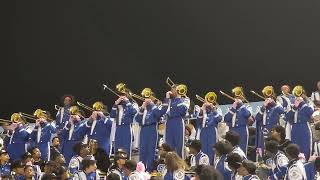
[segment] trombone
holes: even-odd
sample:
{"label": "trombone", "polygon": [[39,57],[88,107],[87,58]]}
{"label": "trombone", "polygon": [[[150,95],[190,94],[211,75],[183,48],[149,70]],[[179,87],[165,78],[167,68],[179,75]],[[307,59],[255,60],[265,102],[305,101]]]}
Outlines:
{"label": "trombone", "polygon": [[113,90],[105,84],[103,84],[103,88],[104,90],[107,89],[108,90],[117,96],[120,97],[120,95]]}
{"label": "trombone", "polygon": [[170,78],[171,77],[167,77],[166,81],[167,85],[171,88],[176,85]]}
{"label": "trombone", "polygon": [[[125,94],[135,103],[137,103],[130,94],[131,94],[131,91],[129,89],[125,88]],[[104,91],[106,89],[107,89],[114,94],[119,97],[120,97],[120,95],[105,84],[103,84]]]}
{"label": "trombone", "polygon": [[0,123],[7,123],[12,124],[13,122],[9,120],[5,119],[0,119]]}
{"label": "trombone", "polygon": [[267,99],[258,93],[252,90],[250,92],[255,95],[264,100]]}
{"label": "trombone", "polygon": [[77,100],[77,104],[81,107],[89,111],[93,111],[91,112],[96,111],[94,109],[78,101]]}
{"label": "trombone", "polygon": [[[236,98],[231,96],[228,94],[220,90],[220,93],[230,99],[234,101],[235,101]],[[244,96],[240,95],[240,96],[246,103],[250,103],[249,102]]]}
{"label": "trombone", "polygon": [[203,103],[205,102],[205,99],[198,95],[196,95],[196,99]]}
{"label": "trombone", "polygon": [[63,108],[61,106],[55,105],[54,104],[55,110],[59,111]]}
{"label": "trombone", "polygon": [[[130,96],[142,101],[143,101],[148,98],[145,98],[136,94],[135,94],[130,91],[129,94]],[[150,99],[153,99],[157,101],[161,101],[159,99],[153,96],[150,96]]]}
{"label": "trombone", "polygon": [[[22,118],[24,118],[32,120],[37,121],[38,118],[40,118],[40,117],[36,117],[36,116],[25,113],[19,112],[21,113],[19,113]],[[45,119],[48,121],[54,121],[54,119],[52,119],[47,116],[45,116]]]}
{"label": "trombone", "polygon": [[[95,110],[95,109],[88,106],[78,101],[77,100],[77,105],[78,105],[83,108],[87,110],[92,112],[97,110]],[[104,108],[102,111],[102,112],[108,115],[109,115],[109,111],[108,113]]]}

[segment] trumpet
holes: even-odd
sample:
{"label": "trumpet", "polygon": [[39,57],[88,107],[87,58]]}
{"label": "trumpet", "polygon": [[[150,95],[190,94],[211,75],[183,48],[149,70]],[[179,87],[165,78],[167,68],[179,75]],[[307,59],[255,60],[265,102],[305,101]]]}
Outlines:
{"label": "trumpet", "polygon": [[55,105],[54,104],[55,110],[59,111],[63,108],[61,106]]}
{"label": "trumpet", "polygon": [[250,92],[255,95],[264,100],[267,99],[261,95],[260,94],[255,92],[256,91],[251,90]]}

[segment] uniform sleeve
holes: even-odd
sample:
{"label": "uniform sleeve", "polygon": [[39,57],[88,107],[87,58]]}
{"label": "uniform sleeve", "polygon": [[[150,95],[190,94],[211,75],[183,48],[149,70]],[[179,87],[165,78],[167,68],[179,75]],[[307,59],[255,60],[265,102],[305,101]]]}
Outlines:
{"label": "uniform sleeve", "polygon": [[80,124],[74,131],[74,135],[77,140],[82,140],[86,134],[87,134],[90,129],[91,128],[87,126],[86,123],[84,123],[84,122]]}
{"label": "uniform sleeve", "polygon": [[308,106],[305,107],[301,109],[299,113],[301,113],[308,118],[306,118],[306,119],[308,122],[311,118],[314,111],[312,107],[308,105]]}
{"label": "uniform sleeve", "polygon": [[116,118],[117,114],[117,105],[113,105],[113,106],[110,113],[110,117],[112,118]]}
{"label": "uniform sleeve", "polygon": [[130,102],[130,101],[126,101],[125,105],[127,108],[127,110],[131,117],[135,117],[133,116],[137,113],[137,109],[133,107],[135,106]]}
{"label": "uniform sleeve", "polygon": [[49,126],[50,128],[51,133],[54,134],[57,132],[57,128],[50,124]]}
{"label": "uniform sleeve", "polygon": [[241,105],[243,106],[239,107],[240,112],[241,116],[242,116],[246,119],[248,119],[251,115],[251,113],[246,106],[245,108],[245,105]]}
{"label": "uniform sleeve", "polygon": [[296,110],[292,109],[288,111],[285,115],[285,121],[289,122],[293,122],[295,111]]}
{"label": "uniform sleeve", "polygon": [[30,138],[30,133],[26,130],[24,129],[21,133],[21,135],[24,141],[28,141]]}
{"label": "uniform sleeve", "polygon": [[136,116],[135,117],[135,121],[139,123],[140,124],[141,124],[144,112],[144,109],[142,108],[140,108]]}
{"label": "uniform sleeve", "polygon": [[208,126],[212,126],[216,124],[215,123],[221,122],[222,118],[219,114],[215,113],[214,112],[213,118],[210,118],[207,124]]}
{"label": "uniform sleeve", "polygon": [[285,113],[284,109],[281,105],[277,105],[275,108],[275,111],[278,112],[276,113],[280,115]]}
{"label": "uniform sleeve", "polygon": [[224,119],[224,120],[227,124],[229,127],[231,124],[233,115],[236,113],[236,109],[231,107],[230,109],[229,107],[229,111],[225,114]]}
{"label": "uniform sleeve", "polygon": [[163,102],[163,104],[162,105],[158,107],[158,112],[156,112],[156,116],[160,117],[164,115],[167,111],[169,106],[170,100],[171,99],[166,98]]}

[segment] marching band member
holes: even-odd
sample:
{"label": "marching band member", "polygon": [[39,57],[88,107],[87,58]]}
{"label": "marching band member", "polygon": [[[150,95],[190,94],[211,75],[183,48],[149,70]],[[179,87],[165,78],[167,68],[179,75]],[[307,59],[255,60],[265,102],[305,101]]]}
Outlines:
{"label": "marching band member", "polygon": [[317,90],[314,92],[312,92],[311,97],[311,101],[315,103],[317,102],[315,101],[320,101],[320,81],[318,81],[317,84]]}
{"label": "marching band member", "polygon": [[231,168],[230,170],[226,162],[227,156],[228,154],[232,152],[232,148],[233,148],[230,142],[229,141],[221,140],[223,141],[218,141],[217,143],[213,145],[213,147],[215,150],[216,156],[214,164],[214,168],[216,169],[223,175],[224,179],[231,179]]}
{"label": "marching band member", "polygon": [[201,142],[199,140],[196,140],[192,141],[189,147],[190,151],[191,156],[192,154],[190,161],[191,167],[193,170],[196,166],[201,165],[210,165],[210,160],[208,156],[208,155],[201,151]]}
{"label": "marching band member", "polygon": [[8,126],[4,126],[4,128],[10,133],[6,136],[5,140],[6,144],[5,143],[5,148],[9,155],[12,161],[16,160],[21,158],[23,154],[27,152],[26,145],[29,140],[30,136],[30,134],[29,134],[21,123],[23,120],[20,114],[16,113],[14,113],[11,117],[12,124]]}
{"label": "marching band member", "polygon": [[69,108],[69,112],[70,116],[68,121],[66,123],[65,127],[62,129],[60,137],[61,141],[61,152],[64,156],[67,164],[69,164],[69,163],[71,159],[75,154],[73,150],[73,148],[76,144],[81,143],[84,137],[87,132],[87,128],[84,123],[81,122],[81,118],[83,118],[79,111],[79,109],[77,106],[73,106]]}
{"label": "marching band member", "polygon": [[55,134],[57,130],[56,129],[55,127],[48,122],[47,121],[48,117],[47,112],[40,109],[37,109],[34,114],[34,115],[37,119],[36,122],[35,127],[31,134],[31,138],[34,143],[35,146],[38,146],[41,152],[41,158],[45,161],[49,161],[50,159],[50,143],[52,134]]}
{"label": "marching band member", "polygon": [[279,147],[279,143],[277,141],[271,140],[272,141],[267,141],[265,145],[265,150],[266,156],[271,158],[271,170],[269,175],[269,179],[275,179],[273,180],[279,179],[283,179],[285,175],[287,169],[288,161],[289,161],[284,152],[280,151],[278,145]]}
{"label": "marching band member", "polygon": [[65,127],[66,122],[70,121],[69,120],[70,114],[70,108],[74,103],[74,97],[71,95],[64,95],[62,98],[63,107],[59,108],[57,113],[56,116],[56,127],[58,130],[58,134],[59,134],[61,130]]}
{"label": "marching band member", "polygon": [[115,102],[115,103],[110,113],[110,117],[116,119],[116,123],[115,142],[115,149],[123,148],[128,154],[130,160],[131,156],[132,138],[133,138],[131,125],[134,117],[137,112],[137,111],[127,97],[126,88],[125,89],[125,84],[121,83],[116,86],[117,91],[122,94],[121,95]]}
{"label": "marching band member", "polygon": [[200,139],[202,147],[201,148],[202,152],[208,155],[210,164],[213,164],[215,154],[212,147],[216,143],[218,139],[217,134],[218,133],[217,129],[218,123],[222,122],[222,117],[218,113],[215,106],[216,104],[217,97],[215,93],[213,92],[208,92],[205,96],[205,101],[201,108],[201,110],[198,116],[197,123],[199,128],[198,129],[198,135],[200,135]]}
{"label": "marching band member", "polygon": [[74,177],[74,179],[85,180],[92,180],[101,179],[97,176],[99,175],[96,173],[97,166],[96,165],[96,161],[92,156],[88,156],[84,158],[81,163],[82,169],[81,171],[75,172]]}
{"label": "marching band member", "polygon": [[89,148],[87,144],[79,143],[73,147],[73,149],[76,155],[71,158],[69,165],[69,171],[72,175],[76,173],[75,172],[82,170],[82,160],[90,154]]}
{"label": "marching band member", "polygon": [[260,179],[256,174],[255,176],[256,171],[256,167],[255,163],[249,160],[243,160],[239,168],[237,169],[237,173],[241,176],[243,180],[260,180]]}
{"label": "marching band member", "polygon": [[[138,113],[135,118],[135,120],[139,123],[141,127],[140,134],[140,150],[139,154],[140,160],[141,161],[146,165],[148,171],[152,170],[152,165],[155,159],[156,150],[158,137],[158,131],[157,129],[160,118],[163,114],[165,114],[164,108],[158,108],[152,101],[152,90],[149,88],[144,88],[141,94],[144,99],[145,97],[145,99]],[[167,105],[162,105],[165,106]]]}
{"label": "marching band member", "polygon": [[283,85],[281,88],[282,95],[281,93],[281,95],[277,97],[277,102],[279,102],[282,106],[283,107],[285,112],[289,111],[291,108],[291,104],[294,104],[295,99],[294,95],[290,94],[290,89],[289,85]]}
{"label": "marching band member", "polygon": [[230,142],[233,147],[232,152],[232,153],[239,154],[242,159],[247,159],[246,155],[243,151],[239,145],[241,137],[240,136],[237,132],[233,131],[228,131],[226,134],[225,139]]}
{"label": "marching band member", "polygon": [[187,111],[189,107],[188,101],[187,101],[181,96],[186,96],[187,90],[187,86],[182,84],[181,84],[177,86],[172,86],[171,91],[166,92],[166,99],[163,105],[169,104],[170,105],[166,108],[167,110],[166,114],[167,118],[166,122],[165,141],[167,143],[175,150],[180,157],[184,158],[184,154],[185,132],[184,134],[185,128],[184,118],[186,115]]}
{"label": "marching band member", "polygon": [[308,105],[303,99],[301,96],[304,92],[303,87],[301,86],[296,86],[293,90],[293,94],[297,97],[295,101],[294,107],[288,112],[286,114],[286,121],[288,121],[292,124],[291,131],[291,139],[292,143],[298,144],[302,153],[303,153],[306,159],[307,160],[308,160],[311,154],[312,142],[312,135],[311,130],[309,124],[309,122],[313,113],[313,108]]}
{"label": "marching band member", "polygon": [[119,175],[120,179],[121,180],[126,180],[126,178],[123,170],[125,163],[128,158],[126,151],[123,149],[119,149],[115,152],[114,163],[110,168],[108,174],[114,173],[115,174]]}
{"label": "marching band member", "polygon": [[0,150],[0,176],[7,176],[11,174],[11,164],[9,163],[10,159],[10,157],[7,151],[5,150]]}
{"label": "marching band member", "polygon": [[288,146],[285,151],[289,160],[289,162],[287,166],[287,169],[285,177],[286,180],[307,180],[306,176],[306,172],[303,163],[299,159],[299,155],[300,151],[299,146],[295,144],[292,144]]}
{"label": "marching band member", "polygon": [[232,91],[235,95],[235,100],[232,106],[229,110],[224,117],[224,120],[230,128],[228,129],[236,132],[241,136],[240,143],[240,147],[247,155],[247,148],[249,135],[248,130],[248,124],[251,117],[251,113],[245,105],[243,104],[242,99],[244,99],[243,91],[241,87],[237,87],[232,90]]}
{"label": "marching band member", "polygon": [[279,121],[280,117],[284,112],[284,110],[282,106],[277,104],[273,98],[274,92],[273,87],[271,86],[266,86],[262,91],[263,94],[265,98],[263,105],[258,112],[255,117],[256,121],[256,132],[257,130],[256,137],[256,147],[259,148],[263,149],[264,147],[264,139],[269,136],[272,127],[279,124]]}
{"label": "marching band member", "polygon": [[184,160],[180,158],[178,154],[174,152],[170,152],[166,155],[165,160],[166,165],[167,169],[167,172],[165,176],[164,175],[164,180],[189,180],[189,177],[186,176],[184,170],[186,167]]}
{"label": "marching band member", "polygon": [[[287,85],[283,85],[281,88],[282,95],[280,96],[278,96],[277,101],[281,104],[284,109],[285,113],[287,113],[291,108],[292,104],[294,104],[295,99],[294,95],[290,94],[290,87]],[[286,138],[289,139],[291,138],[291,124],[289,122],[285,122],[286,134]],[[284,122],[284,118],[283,116],[281,120],[283,120]],[[279,122],[281,123],[283,121]]]}
{"label": "marching band member", "polygon": [[88,122],[86,124],[90,126],[90,129],[87,135],[89,139],[93,139],[98,141],[98,147],[102,149],[109,155],[110,153],[110,137],[111,129],[113,121],[112,120],[109,116],[105,116],[103,112],[105,108],[105,104],[104,106],[102,102],[96,102],[92,105],[94,110],[91,115]]}

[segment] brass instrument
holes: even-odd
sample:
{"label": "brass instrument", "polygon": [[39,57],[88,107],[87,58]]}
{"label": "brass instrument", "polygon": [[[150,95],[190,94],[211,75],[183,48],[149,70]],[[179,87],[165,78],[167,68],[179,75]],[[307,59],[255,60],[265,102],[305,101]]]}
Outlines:
{"label": "brass instrument", "polygon": [[264,100],[266,100],[264,99],[266,98],[252,90],[250,92],[255,95]]}
{"label": "brass instrument", "polygon": [[233,93],[235,97],[233,97],[222,91],[220,91],[221,94],[227,97],[232,100],[235,100],[237,97],[244,100],[247,104],[248,103],[250,102],[245,98],[244,93],[242,87],[238,87],[240,86],[236,87],[232,89],[232,93]]}
{"label": "brass instrument", "polygon": [[126,87],[126,84],[122,83],[120,83],[116,85],[116,87],[117,91],[128,96],[128,98],[130,98],[133,102],[137,104],[137,102],[135,100],[130,94],[132,94],[132,91]]}
{"label": "brass instrument", "polygon": [[171,77],[167,77],[166,82],[169,87],[172,88],[176,85],[170,78]]}
{"label": "brass instrument", "polygon": [[31,115],[26,113],[19,112],[21,113],[19,113],[22,118],[24,118],[36,121],[37,119],[42,118],[43,118],[49,121],[54,121],[54,120],[48,117],[47,112],[41,109],[37,109],[34,113],[35,114]]}
{"label": "brass instrument", "polygon": [[230,99],[234,101],[235,101],[235,98],[220,90],[220,93]]}
{"label": "brass instrument", "polygon": [[[77,104],[81,107],[87,110],[92,112],[95,111],[102,111],[104,113],[109,114],[105,109],[105,107],[102,102],[96,101],[98,102],[95,102],[92,106],[92,108],[78,101],[77,100]],[[70,112],[71,114],[71,111]]]}
{"label": "brass instrument", "polygon": [[121,96],[109,87],[107,85],[103,84],[104,90],[107,89],[114,94],[119,97]]}
{"label": "brass instrument", "polygon": [[301,97],[304,93],[305,95],[305,91],[303,87],[299,85],[297,86],[295,86],[292,91],[292,94],[296,97]]}
{"label": "brass instrument", "polygon": [[217,104],[217,97],[216,93],[212,92],[208,92],[205,96],[205,98],[200,97],[202,96],[196,95],[197,100],[198,100],[204,103],[204,102],[208,102],[213,104]]}
{"label": "brass instrument", "polygon": [[274,88],[271,86],[265,86],[262,91],[262,94],[264,95],[261,95],[259,94],[254,91],[249,91],[260,98],[264,100],[267,98],[270,98],[274,96]]}
{"label": "brass instrument", "polygon": [[172,81],[168,76],[166,80],[167,85],[171,88],[175,88],[177,91],[177,93],[183,97],[186,97],[187,91],[187,86],[184,84],[177,84]]}
{"label": "brass instrument", "polygon": [[62,107],[57,105],[54,105],[55,109],[55,110],[60,111]]}
{"label": "brass instrument", "polygon": [[5,119],[0,119],[0,123],[10,123],[8,124],[14,123],[12,121]]}
{"label": "brass instrument", "polygon": [[196,95],[196,99],[203,103],[205,102],[205,99],[198,95]]}
{"label": "brass instrument", "polygon": [[141,93],[141,96],[138,95],[131,92],[129,92],[130,96],[131,96],[142,101],[143,101],[148,98],[152,99],[153,100],[160,101],[160,100],[153,96],[153,92],[152,92],[151,88],[144,88]]}
{"label": "brass instrument", "polygon": [[79,108],[77,107],[79,106],[71,106],[69,110],[70,115],[77,115],[83,118],[84,118],[80,112]]}
{"label": "brass instrument", "polygon": [[78,101],[77,100],[77,104],[81,107],[89,111],[96,111],[94,109]]}

